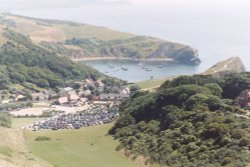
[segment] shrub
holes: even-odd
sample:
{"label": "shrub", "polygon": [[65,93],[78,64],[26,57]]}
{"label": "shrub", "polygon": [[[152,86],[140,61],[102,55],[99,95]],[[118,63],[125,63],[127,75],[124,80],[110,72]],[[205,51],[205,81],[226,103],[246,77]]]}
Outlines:
{"label": "shrub", "polygon": [[46,136],[39,136],[34,140],[37,141],[47,141],[51,140],[51,138]]}
{"label": "shrub", "polygon": [[11,126],[11,116],[9,114],[5,113],[0,113],[0,125],[1,127],[5,127],[10,128]]}
{"label": "shrub", "polygon": [[225,157],[223,160],[222,165],[224,166],[229,164],[233,161],[231,157]]}
{"label": "shrub", "polygon": [[250,145],[250,139],[244,137],[244,138],[241,139],[239,143],[239,146],[243,147],[248,146]]}
{"label": "shrub", "polygon": [[235,129],[234,131],[233,129],[232,136],[232,137],[239,140],[240,139],[246,136],[246,131],[242,129]]}

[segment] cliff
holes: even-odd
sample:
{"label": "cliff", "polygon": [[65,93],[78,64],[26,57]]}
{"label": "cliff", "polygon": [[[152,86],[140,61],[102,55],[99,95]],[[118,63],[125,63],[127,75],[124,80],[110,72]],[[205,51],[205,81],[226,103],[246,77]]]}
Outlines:
{"label": "cliff", "polygon": [[232,57],[224,61],[222,61],[213,66],[207,70],[203,73],[201,74],[207,75],[211,75],[215,77],[222,77],[228,74],[233,73],[238,73],[246,71],[245,65],[243,64],[242,60],[238,57]]}
{"label": "cliff", "polygon": [[[180,63],[195,64],[199,64],[200,60],[196,50],[189,46],[160,39],[151,37],[134,35],[135,34],[121,32],[102,27],[95,26],[66,21],[38,19],[26,17],[7,14],[2,14],[0,17],[0,27],[7,27],[7,28],[29,37],[32,42],[57,54],[70,57],[72,59],[80,59],[98,57],[130,58],[133,59],[171,59]],[[5,38],[0,31],[0,46],[6,42]]]}

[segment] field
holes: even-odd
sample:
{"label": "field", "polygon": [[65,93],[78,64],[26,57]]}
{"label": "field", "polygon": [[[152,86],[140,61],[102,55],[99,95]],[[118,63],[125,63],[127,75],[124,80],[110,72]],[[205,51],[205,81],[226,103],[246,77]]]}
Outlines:
{"label": "field", "polygon": [[[108,167],[141,167],[136,164],[132,161],[123,156],[121,152],[114,151],[117,145],[118,145],[118,141],[114,141],[111,136],[107,136],[107,131],[111,128],[113,124],[105,124],[107,125],[89,127],[78,130],[64,130],[54,131],[48,130],[33,132],[35,131],[26,131],[25,135],[27,142],[28,147],[34,155],[45,160],[51,164],[57,167]],[[45,136],[50,137],[51,140],[47,141],[34,141],[39,136]]]}
{"label": "field", "polygon": [[68,24],[58,24],[54,26],[56,28],[64,33],[67,39],[71,39],[77,37],[88,39],[93,39],[108,40],[123,39],[127,39],[131,37],[134,37],[134,35],[127,33],[125,33],[109,29],[104,27],[100,27],[88,25],[87,24],[83,25],[79,25],[75,26]]}
{"label": "field", "polygon": [[[51,23],[53,24],[45,26],[47,23],[37,19],[30,19],[22,17],[14,16],[9,15],[11,16],[6,16],[7,19],[15,20],[16,25],[15,29],[21,33],[25,34],[29,34],[29,35],[33,41],[38,43],[42,41],[63,41],[67,39],[75,38],[76,37],[81,38],[90,39],[94,38],[103,40],[120,39],[126,39],[134,36],[133,34],[116,31],[103,27],[92,26],[90,25],[67,22],[64,22],[58,23],[55,21]],[[43,23],[41,24],[38,23]]]}
{"label": "field", "polygon": [[46,119],[44,118],[12,118],[12,128],[17,128],[28,125],[41,120]]}
{"label": "field", "polygon": [[166,80],[170,80],[174,78],[172,77],[168,77],[170,78],[164,78],[149,80],[136,82],[135,84],[139,86],[141,89],[146,90],[152,90],[152,89],[160,87]]}

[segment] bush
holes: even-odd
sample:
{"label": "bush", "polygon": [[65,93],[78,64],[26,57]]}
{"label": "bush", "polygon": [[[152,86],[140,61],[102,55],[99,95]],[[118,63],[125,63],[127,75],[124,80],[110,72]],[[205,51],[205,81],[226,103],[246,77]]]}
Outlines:
{"label": "bush", "polygon": [[0,125],[1,127],[5,127],[10,128],[11,126],[11,116],[9,114],[5,113],[0,113]]}
{"label": "bush", "polygon": [[203,85],[208,88],[212,93],[212,94],[216,96],[221,97],[221,95],[223,92],[222,88],[216,83],[212,83],[208,84]]}
{"label": "bush", "polygon": [[223,160],[222,165],[224,166],[231,163],[233,160],[231,157],[225,157]]}
{"label": "bush", "polygon": [[239,143],[239,146],[244,147],[245,147],[250,145],[250,139],[244,137],[244,138],[241,139]]}
{"label": "bush", "polygon": [[247,132],[245,130],[241,129],[235,129],[234,131],[233,129],[232,136],[232,137],[239,140],[240,139],[244,137],[245,137]]}
{"label": "bush", "polygon": [[47,141],[51,140],[51,138],[46,136],[39,136],[34,140],[37,141]]}
{"label": "bush", "polygon": [[130,90],[131,92],[135,92],[139,90],[141,88],[137,85],[131,85]]}

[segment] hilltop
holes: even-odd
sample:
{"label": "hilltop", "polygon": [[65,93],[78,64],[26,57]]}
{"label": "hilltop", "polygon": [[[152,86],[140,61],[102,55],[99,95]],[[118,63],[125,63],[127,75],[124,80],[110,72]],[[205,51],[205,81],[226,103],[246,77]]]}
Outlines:
{"label": "hilltop", "polygon": [[[246,68],[244,64],[240,58],[238,57],[232,57],[230,58],[217,63],[208,69],[204,72],[199,75],[211,75],[211,76],[219,78],[224,77],[229,74],[236,73],[240,73],[246,71]],[[139,86],[141,89],[146,90],[151,90],[159,88],[165,81],[170,80],[177,77],[168,77],[166,78],[162,78],[150,80],[140,81],[135,83],[135,85]]]}
{"label": "hilltop", "polygon": [[232,57],[228,59],[223,61],[219,62],[212,67],[207,70],[202,74],[207,75],[211,75],[215,77],[222,77],[228,74],[233,73],[238,73],[246,71],[246,68],[242,61],[239,57]]}
{"label": "hilltop", "polygon": [[[133,34],[116,31],[106,28],[66,21],[38,19],[7,14],[2,14],[0,17],[0,23],[2,27],[7,27],[10,29],[26,36],[34,43],[52,52],[57,53],[63,56],[67,56],[73,59],[78,59],[98,57],[126,58],[137,59],[171,59],[182,63],[199,64],[200,60],[196,50],[188,46],[181,44],[170,42],[155,38],[143,36],[138,36]],[[0,33],[0,44],[3,44],[6,40],[3,29]]]}
{"label": "hilltop", "polygon": [[247,115],[247,108],[240,108],[237,102],[237,98],[242,91],[249,88],[250,80],[250,73],[248,72],[230,74],[222,78],[215,78],[211,76],[202,75],[188,76],[181,76],[174,79],[166,81],[156,92],[140,92],[136,94],[127,101],[121,105],[119,118],[110,132],[120,143],[117,149],[125,149],[127,153],[132,156],[144,156],[147,164],[156,164],[175,167],[184,166],[199,166],[203,167],[208,166],[226,166],[245,167],[250,161],[250,127],[250,119]]}

